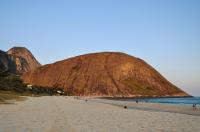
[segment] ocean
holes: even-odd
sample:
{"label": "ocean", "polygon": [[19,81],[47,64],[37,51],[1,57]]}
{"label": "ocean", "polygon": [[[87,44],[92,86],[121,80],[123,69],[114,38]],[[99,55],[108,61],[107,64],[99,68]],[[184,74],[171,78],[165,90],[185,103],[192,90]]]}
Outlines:
{"label": "ocean", "polygon": [[128,101],[134,101],[138,100],[139,102],[143,102],[158,103],[173,104],[200,104],[200,97],[185,97],[183,98],[156,98],[140,99],[131,99]]}

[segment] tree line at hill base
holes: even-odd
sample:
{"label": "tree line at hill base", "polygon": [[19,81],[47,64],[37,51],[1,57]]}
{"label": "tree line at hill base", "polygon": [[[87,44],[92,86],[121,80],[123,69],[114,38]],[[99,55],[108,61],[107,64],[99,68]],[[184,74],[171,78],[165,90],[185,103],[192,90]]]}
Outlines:
{"label": "tree line at hill base", "polygon": [[14,74],[7,72],[0,72],[0,91],[9,91],[16,92],[22,95],[34,94],[37,95],[72,95],[71,93],[65,92],[60,88],[52,88],[36,86],[27,87],[27,85],[23,83],[23,81],[21,80],[19,75]]}

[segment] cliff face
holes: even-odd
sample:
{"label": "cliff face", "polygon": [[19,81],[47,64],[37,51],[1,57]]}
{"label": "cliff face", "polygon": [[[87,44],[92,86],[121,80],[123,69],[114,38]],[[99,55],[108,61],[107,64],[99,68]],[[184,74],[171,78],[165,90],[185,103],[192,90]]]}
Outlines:
{"label": "cliff face", "polygon": [[61,61],[43,66],[29,72],[23,74],[22,78],[25,83],[40,86],[54,88],[61,88],[65,91],[74,95],[97,96],[117,96],[121,97],[123,96],[127,97],[142,96],[155,96],[153,95],[162,96],[187,96],[188,94],[184,92],[172,84],[168,81],[162,76],[153,68],[141,59],[133,57],[123,53],[109,52],[102,53],[98,53],[83,55]]}
{"label": "cliff face", "polygon": [[11,48],[11,49],[7,51],[7,53],[11,58],[11,59],[15,64],[16,68],[16,72],[17,74],[21,74],[28,71],[33,70],[38,67],[42,65],[35,59],[35,58],[29,50],[23,47],[15,47]]}
{"label": "cliff face", "polygon": [[7,71],[14,73],[15,71],[15,65],[11,60],[10,56],[6,54],[8,53],[5,52],[0,50],[0,72]]}
{"label": "cliff face", "polygon": [[0,67],[1,71],[5,71],[4,70],[8,71],[12,73],[19,74],[21,74],[28,71],[33,70],[38,67],[41,66],[40,64],[34,57],[29,50],[23,47],[14,47],[12,48],[6,52],[2,51],[0,53]]}

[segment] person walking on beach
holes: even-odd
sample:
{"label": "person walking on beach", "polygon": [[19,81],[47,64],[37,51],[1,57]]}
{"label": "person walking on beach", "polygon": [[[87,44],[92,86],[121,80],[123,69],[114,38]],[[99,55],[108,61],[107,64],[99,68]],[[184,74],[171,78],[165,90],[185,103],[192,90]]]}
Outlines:
{"label": "person walking on beach", "polygon": [[197,110],[196,103],[195,105],[195,110]]}
{"label": "person walking on beach", "polygon": [[193,104],[193,111],[197,110],[196,109],[196,104]]}

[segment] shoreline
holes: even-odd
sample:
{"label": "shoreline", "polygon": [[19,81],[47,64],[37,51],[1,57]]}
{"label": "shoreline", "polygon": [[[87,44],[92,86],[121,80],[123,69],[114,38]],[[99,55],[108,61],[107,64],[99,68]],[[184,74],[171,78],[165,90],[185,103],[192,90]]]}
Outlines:
{"label": "shoreline", "polygon": [[141,97],[137,96],[139,97],[95,97],[101,99],[117,100],[122,100],[137,99],[155,99],[170,98],[191,98],[195,96],[160,96],[154,97],[156,96]]}
{"label": "shoreline", "polygon": [[[91,101],[91,102],[107,104],[120,107],[123,108],[125,105],[127,108],[128,109],[132,109],[145,111],[162,112],[174,113],[190,115],[196,116],[200,116],[200,107],[197,107],[197,110],[194,111],[192,107],[192,105],[188,105],[174,104],[158,103],[144,102],[140,102],[138,103],[129,101],[121,100],[112,100],[97,98],[92,98],[94,99],[89,99],[86,101]],[[86,99],[82,99],[80,100],[84,100]]]}
{"label": "shoreline", "polygon": [[102,99],[117,100],[122,100],[137,99],[153,99],[168,98],[191,98],[196,96],[187,95],[189,96],[129,96],[125,97],[117,96],[78,96],[75,95],[71,97],[84,98],[93,98]]}

